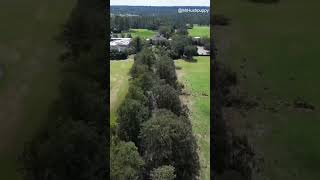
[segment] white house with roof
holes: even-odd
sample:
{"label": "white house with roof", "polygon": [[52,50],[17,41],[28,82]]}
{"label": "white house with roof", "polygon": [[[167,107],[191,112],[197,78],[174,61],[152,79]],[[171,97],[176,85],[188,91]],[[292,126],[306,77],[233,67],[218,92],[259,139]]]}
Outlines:
{"label": "white house with roof", "polygon": [[131,40],[133,39],[129,38],[111,38],[110,45],[110,51],[114,49],[119,50],[117,51],[122,51],[128,48],[129,48]]}

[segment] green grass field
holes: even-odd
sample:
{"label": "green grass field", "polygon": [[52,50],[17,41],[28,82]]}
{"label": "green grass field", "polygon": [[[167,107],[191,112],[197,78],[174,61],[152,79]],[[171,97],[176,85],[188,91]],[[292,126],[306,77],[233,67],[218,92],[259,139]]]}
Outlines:
{"label": "green grass field", "polygon": [[[260,106],[255,110],[250,110],[245,118],[241,117],[238,112],[232,112],[236,118],[234,123],[237,131],[247,133],[257,152],[263,155],[265,163],[262,175],[268,179],[277,180],[289,179],[294,180],[308,179],[312,180],[320,179],[319,163],[320,159],[320,145],[319,141],[320,133],[319,129],[320,125],[320,87],[319,80],[320,72],[318,68],[320,64],[319,58],[320,24],[313,19],[320,16],[320,11],[316,10],[320,5],[320,1],[311,0],[301,6],[301,0],[281,0],[277,5],[257,4],[248,1],[228,0],[219,0],[215,10],[216,14],[222,14],[231,19],[231,25],[224,27],[215,27],[214,32],[217,41],[218,59],[223,61],[232,66],[240,78],[241,90],[248,93],[252,97],[260,97],[267,106],[277,108],[280,112],[274,113],[265,110]],[[300,96],[317,107],[315,111],[298,110],[278,104],[279,100],[286,101],[292,104],[294,99]],[[246,75],[246,79],[242,77],[242,73]],[[239,67],[244,64],[244,69]],[[244,63],[243,58],[248,59]]]}
{"label": "green grass field", "polygon": [[177,70],[178,80],[185,85],[185,90],[191,95],[187,96],[183,96],[182,99],[188,106],[191,112],[191,116],[190,116],[193,127],[193,130],[196,136],[199,149],[199,154],[201,166],[201,180],[210,180],[210,56],[203,57],[199,57],[195,57],[198,61],[195,63],[187,62],[183,60],[179,60],[175,61],[176,66],[182,67],[182,70]]}
{"label": "green grass field", "polygon": [[208,26],[203,26],[193,25],[195,26],[191,29],[188,29],[189,36],[196,37],[210,37],[210,27]]}
{"label": "green grass field", "polygon": [[113,127],[116,123],[116,111],[119,106],[124,99],[126,95],[128,90],[129,80],[129,70],[130,70],[133,63],[133,59],[129,59],[129,60],[122,61],[124,60],[116,61],[110,61],[110,126]]}
{"label": "green grass field", "polygon": [[70,13],[75,0],[70,0],[66,1],[62,0],[51,1],[45,0],[22,1],[14,0],[5,0],[0,2],[0,20],[4,23],[0,30],[0,62],[4,67],[5,72],[2,80],[0,80],[0,174],[0,179],[6,179],[15,180],[20,179],[16,171],[19,165],[16,159],[22,149],[24,142],[29,140],[33,135],[45,122],[49,106],[58,95],[59,73],[60,65],[58,61],[58,57],[62,49],[54,39],[61,29],[61,25],[65,23]]}
{"label": "green grass field", "polygon": [[145,29],[131,29],[130,32],[132,36],[132,37],[136,37],[138,36],[144,39],[150,38],[154,36],[156,33],[156,32],[151,30]]}
{"label": "green grass field", "polygon": [[[129,33],[132,35],[133,38],[138,37],[138,36],[143,39],[151,38],[155,35],[156,35],[157,32],[155,31],[150,30],[146,29],[130,29]],[[127,35],[128,33],[124,33],[127,38]],[[117,35],[119,36],[120,34],[118,33]]]}
{"label": "green grass field", "polygon": [[145,29],[131,29],[130,32],[132,36],[132,37],[136,37],[138,36],[144,39],[151,38],[155,35],[156,35],[156,32],[151,30]]}

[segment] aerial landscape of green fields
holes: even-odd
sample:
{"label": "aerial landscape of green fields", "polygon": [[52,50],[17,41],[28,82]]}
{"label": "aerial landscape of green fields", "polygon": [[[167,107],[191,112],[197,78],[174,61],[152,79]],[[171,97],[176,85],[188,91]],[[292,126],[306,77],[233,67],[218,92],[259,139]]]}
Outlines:
{"label": "aerial landscape of green fields", "polygon": [[[110,156],[112,161],[110,169],[111,179],[164,179],[168,180],[181,179],[193,179],[210,180],[210,56],[207,52],[210,48],[209,14],[192,17],[184,14],[179,14],[176,6],[111,6],[111,31],[110,50],[110,101],[111,149]],[[193,29],[190,28],[189,24],[194,24]],[[202,26],[195,25],[202,22]]]}
{"label": "aerial landscape of green fields", "polygon": [[213,3],[208,0],[156,0],[152,1],[136,0],[111,0],[110,4],[102,0],[34,0],[30,1],[0,0],[0,19],[2,24],[0,32],[0,180],[183,180],[320,180],[320,70],[319,32],[320,0],[218,0]]}
{"label": "aerial landscape of green fields", "polygon": [[[246,134],[256,153],[264,158],[263,169],[255,178],[279,180],[288,179],[320,179],[319,167],[320,157],[319,131],[320,121],[320,96],[319,73],[318,69],[320,53],[319,48],[319,37],[320,25],[311,17],[318,17],[320,13],[316,9],[320,4],[318,0],[311,0],[301,5],[301,1],[295,0],[289,1],[281,0],[275,4],[255,3],[249,1],[227,0],[219,0],[215,9],[216,14],[221,14],[230,19],[230,24],[226,26],[215,26],[214,31],[218,53],[217,61],[223,62],[232,68],[237,74],[239,80],[237,89],[239,94],[245,95],[258,102],[258,106],[247,111],[240,111],[230,108],[225,108],[225,114],[229,115],[232,126],[238,134]],[[300,101],[305,107],[298,106]]]}
{"label": "aerial landscape of green fields", "polygon": [[60,66],[58,60],[59,53],[63,49],[56,43],[55,39],[60,32],[62,26],[66,21],[75,1],[74,0],[62,1],[43,1],[37,0],[25,2],[15,0],[11,1],[0,1],[0,17],[1,21],[6,23],[0,28],[0,66],[3,66],[3,72],[0,78],[0,120],[1,124],[0,129],[0,179],[8,179],[13,180],[20,179],[16,171],[19,166],[17,162],[17,155],[22,149],[24,142],[29,140],[42,125],[46,123],[43,119],[46,117],[49,104],[56,98],[58,93],[59,75]]}

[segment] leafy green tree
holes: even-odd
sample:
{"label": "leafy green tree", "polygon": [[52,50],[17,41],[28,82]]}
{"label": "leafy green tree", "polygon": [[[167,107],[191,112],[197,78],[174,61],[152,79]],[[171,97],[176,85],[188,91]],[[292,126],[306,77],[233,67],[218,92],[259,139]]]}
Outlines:
{"label": "leafy green tree", "polygon": [[111,146],[110,151],[111,169],[110,176],[112,180],[134,180],[138,179],[138,178],[141,173],[144,163],[143,159],[139,155],[137,147],[135,146],[133,142],[125,142],[117,140],[115,139],[117,138],[112,138]]}
{"label": "leafy green tree", "polygon": [[172,166],[165,165],[163,166],[162,166],[153,170],[150,175],[152,180],[174,180],[176,177],[175,172],[174,174],[175,168]]}
{"label": "leafy green tree", "polygon": [[140,76],[144,73],[149,71],[148,66],[140,63],[135,60],[134,64],[133,64],[131,69],[130,70],[130,74],[133,79],[138,78],[138,76]]}
{"label": "leafy green tree", "polygon": [[169,26],[160,26],[159,30],[159,34],[166,38],[169,38],[172,32],[172,28]]}
{"label": "leafy green tree", "polygon": [[138,78],[133,81],[133,83],[139,86],[143,89],[144,92],[151,91],[153,87],[159,83],[159,80],[157,76],[153,73],[149,71],[147,72],[145,72],[138,77]]}
{"label": "leafy green tree", "polygon": [[185,55],[188,60],[189,58],[189,60],[193,58],[193,56],[197,55],[197,48],[196,46],[188,45],[189,46],[185,46],[184,49],[184,55]]}
{"label": "leafy green tree", "polygon": [[158,85],[154,87],[154,94],[157,106],[157,108],[162,109],[167,109],[171,111],[177,115],[180,115],[182,111],[182,107],[178,91],[168,84],[164,84],[166,85]]}
{"label": "leafy green tree", "polygon": [[124,60],[128,58],[128,52],[126,51],[119,51],[116,49],[112,49],[110,52],[110,59],[113,60]]}
{"label": "leafy green tree", "polygon": [[188,27],[187,29],[186,25],[181,25],[177,30],[177,32],[176,33],[180,35],[188,35]]}
{"label": "leafy green tree", "polygon": [[165,79],[166,83],[167,83],[172,86],[175,87],[177,86],[177,78],[176,74],[174,61],[168,56],[167,55],[163,55],[159,57],[159,60],[157,68],[157,72],[160,78],[161,79]]}
{"label": "leafy green tree", "polygon": [[135,56],[135,60],[138,64],[142,64],[147,65],[149,70],[152,70],[153,65],[155,64],[156,60],[155,56],[151,49],[152,48],[143,48],[142,51]]}
{"label": "leafy green tree", "polygon": [[136,100],[140,102],[144,105],[147,105],[148,101],[148,99],[145,95],[141,87],[134,85],[136,84],[131,84],[129,88],[128,93],[126,98],[131,99],[132,99]]}
{"label": "leafy green tree", "polygon": [[179,57],[182,57],[184,54],[184,50],[185,46],[191,45],[192,41],[191,39],[184,35],[176,35],[172,38],[171,45],[173,50],[177,53]]}
{"label": "leafy green tree", "polygon": [[135,53],[139,53],[142,49],[143,45],[143,43],[140,37],[138,36],[134,38],[133,38],[130,44],[133,48],[135,52]]}
{"label": "leafy green tree", "polygon": [[185,119],[182,119],[171,112],[167,110],[162,109],[155,112],[151,119],[145,122],[142,127],[140,136],[144,152],[143,157],[145,161],[147,170],[151,170],[157,167],[164,165],[173,165],[176,171],[177,179],[184,179],[188,180],[195,179],[199,172],[199,162],[197,154],[197,147],[196,143],[195,138],[192,133],[192,129],[190,124],[185,122]]}
{"label": "leafy green tree", "polygon": [[210,38],[206,37],[203,38],[202,37],[200,41],[202,46],[204,46],[204,49],[209,50],[210,50]]}
{"label": "leafy green tree", "polygon": [[149,118],[149,114],[148,107],[143,105],[142,103],[136,100],[130,99],[127,98],[121,105],[118,110],[118,123],[119,121],[118,128],[118,136],[119,136],[121,140],[127,141],[131,141],[135,143],[137,145],[139,144],[138,140],[138,136],[140,131],[141,124]]}

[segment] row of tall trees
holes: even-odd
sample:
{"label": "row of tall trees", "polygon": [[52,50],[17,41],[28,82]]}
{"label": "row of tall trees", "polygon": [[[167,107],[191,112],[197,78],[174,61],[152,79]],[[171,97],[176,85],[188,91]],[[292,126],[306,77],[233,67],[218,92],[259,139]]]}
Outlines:
{"label": "row of tall trees", "polygon": [[[118,143],[135,145],[136,147],[121,156],[117,153],[111,151],[111,157],[118,157],[130,168],[121,169],[120,167],[125,165],[117,162],[111,164],[111,177],[114,179],[121,179],[123,174],[128,174],[130,169],[131,175],[123,178],[126,179],[151,179],[155,180],[159,179],[166,180],[179,179],[187,180],[195,179],[199,172],[199,164],[196,141],[193,135],[187,109],[181,102],[179,98],[179,91],[174,63],[167,51],[161,48],[153,48],[146,46],[135,56],[134,64],[130,72],[131,77],[129,89],[128,93],[124,101],[118,110],[118,124],[112,136],[116,139]],[[137,155],[133,159],[128,156],[133,153]],[[123,172],[117,172],[120,168]],[[137,162],[133,164],[130,163]]]}
{"label": "row of tall trees", "polygon": [[208,25],[209,27],[210,22],[210,18],[207,16],[202,15],[194,14],[191,15],[186,13],[186,14],[167,15],[153,16],[123,16],[117,15],[111,16],[111,31],[115,33],[127,32],[130,28],[137,29],[144,29],[157,30],[161,27],[169,25],[174,27],[176,29],[183,24],[191,24]]}
{"label": "row of tall trees", "polygon": [[109,168],[108,157],[108,143],[109,132],[106,126],[107,112],[108,93],[106,73],[107,67],[105,44],[106,35],[105,16],[105,7],[107,6],[104,0],[78,0],[76,6],[73,11],[61,34],[60,41],[65,47],[66,51],[61,57],[63,69],[61,73],[62,81],[60,87],[60,95],[49,111],[46,127],[29,142],[25,144],[24,151],[19,157],[22,165],[20,171],[25,179],[36,180],[69,180],[73,179],[84,180],[99,180],[107,178]]}

